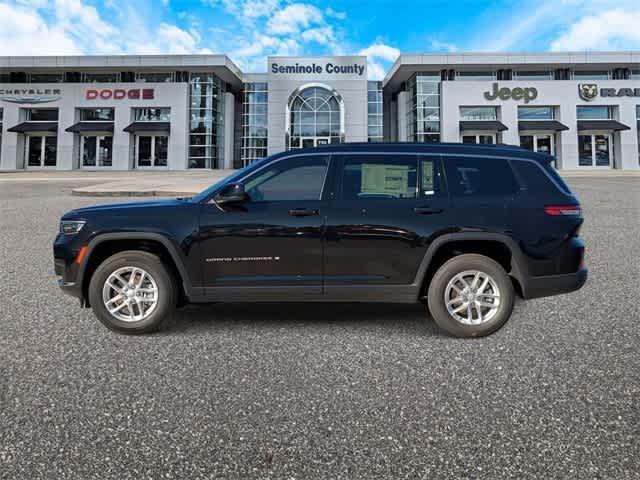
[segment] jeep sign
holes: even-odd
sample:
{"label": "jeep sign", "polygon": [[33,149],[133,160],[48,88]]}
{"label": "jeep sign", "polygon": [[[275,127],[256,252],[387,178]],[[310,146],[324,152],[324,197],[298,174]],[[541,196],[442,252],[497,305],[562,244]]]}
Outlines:
{"label": "jeep sign", "polygon": [[524,100],[524,103],[528,103],[532,100],[536,99],[538,95],[537,89],[533,87],[516,87],[512,88],[504,87],[500,88],[496,81],[492,86],[492,91],[488,91],[484,92],[485,99],[492,101],[497,99],[504,100]]}

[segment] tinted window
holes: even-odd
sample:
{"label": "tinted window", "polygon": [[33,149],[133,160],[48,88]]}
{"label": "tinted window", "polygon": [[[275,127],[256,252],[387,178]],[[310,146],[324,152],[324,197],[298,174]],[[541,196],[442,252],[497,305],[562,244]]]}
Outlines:
{"label": "tinted window", "polygon": [[342,198],[347,200],[370,199],[415,199],[417,195],[417,159],[413,156],[396,158],[389,156],[345,156],[344,165],[342,176]]}
{"label": "tinted window", "polygon": [[553,193],[557,194],[559,190],[548,176],[543,172],[542,168],[538,164],[526,161],[512,161],[511,164],[526,188],[529,192],[537,194],[546,194]]}
{"label": "tinted window", "polygon": [[511,195],[520,189],[507,161],[503,159],[493,158],[467,157],[449,157],[444,160],[448,187],[452,195],[457,197],[480,196],[498,196]]}
{"label": "tinted window", "polygon": [[442,194],[442,185],[439,164],[439,160],[436,158],[432,158],[420,157],[422,171],[421,176],[421,188],[422,196],[429,197]]}
{"label": "tinted window", "polygon": [[277,162],[257,172],[244,182],[245,190],[253,201],[284,201],[307,200],[319,200],[320,198],[329,162],[328,156],[301,156],[299,157],[291,157]]}

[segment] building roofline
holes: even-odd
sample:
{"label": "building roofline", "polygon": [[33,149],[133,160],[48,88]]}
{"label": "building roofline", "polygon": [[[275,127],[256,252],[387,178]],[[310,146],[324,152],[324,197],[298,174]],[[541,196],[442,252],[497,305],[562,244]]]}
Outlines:
{"label": "building roofline", "polygon": [[541,66],[550,65],[566,66],[602,64],[640,64],[640,51],[574,51],[572,52],[456,52],[440,53],[402,53],[396,60],[383,79],[383,87],[397,83],[395,78],[403,68],[415,70],[421,67],[431,67],[438,70],[452,66],[514,66],[518,65]]}

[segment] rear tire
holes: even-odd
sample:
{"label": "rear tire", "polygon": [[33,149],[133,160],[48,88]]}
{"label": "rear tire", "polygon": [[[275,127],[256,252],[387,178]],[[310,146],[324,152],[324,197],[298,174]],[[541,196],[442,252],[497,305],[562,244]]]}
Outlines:
{"label": "rear tire", "polygon": [[499,329],[510,318],[514,304],[515,295],[512,283],[507,273],[502,266],[490,258],[476,254],[463,254],[450,259],[438,269],[429,286],[428,295],[428,307],[437,325],[450,334],[459,337],[479,337],[488,335]]}
{"label": "rear tire", "polygon": [[169,270],[156,255],[142,251],[123,251],[108,258],[99,265],[91,279],[88,293],[91,306],[98,319],[109,329],[123,333],[136,334],[151,332],[157,330],[163,321],[172,315],[176,307],[177,299],[175,279]]}

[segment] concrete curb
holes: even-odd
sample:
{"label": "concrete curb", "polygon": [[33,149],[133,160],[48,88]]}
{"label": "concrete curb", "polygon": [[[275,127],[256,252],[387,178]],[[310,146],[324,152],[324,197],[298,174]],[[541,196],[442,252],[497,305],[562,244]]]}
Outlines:
{"label": "concrete curb", "polygon": [[146,191],[85,191],[81,189],[72,189],[71,193],[72,196],[87,197],[178,197],[191,196],[203,190],[184,192],[186,191],[158,191],[154,190]]}

